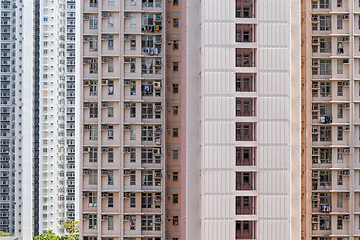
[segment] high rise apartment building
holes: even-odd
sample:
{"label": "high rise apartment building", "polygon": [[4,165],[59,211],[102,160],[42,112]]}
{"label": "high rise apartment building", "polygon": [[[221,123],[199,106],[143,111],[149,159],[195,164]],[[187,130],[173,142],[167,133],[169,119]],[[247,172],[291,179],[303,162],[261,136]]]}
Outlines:
{"label": "high rise apartment building", "polygon": [[349,0],[338,0],[328,1],[320,0],[318,1],[305,1],[303,11],[304,23],[303,40],[306,47],[303,60],[304,70],[303,74],[306,93],[303,97],[305,102],[305,115],[303,120],[306,134],[305,145],[304,169],[305,179],[304,183],[306,199],[304,206],[304,215],[305,219],[303,229],[305,239],[318,240],[325,240],[336,239],[347,240],[360,239],[360,204],[360,186],[359,182],[360,170],[360,114],[360,97],[359,90],[360,70],[359,66],[360,2]]}
{"label": "high rise apartment building", "polygon": [[75,135],[75,78],[78,74],[75,70],[75,52],[76,46],[75,35],[76,6],[75,1],[18,1],[1,1],[1,140],[1,168],[0,230],[23,239],[27,239],[50,230],[61,235],[65,232],[60,225],[61,220],[68,217],[74,220],[78,218],[76,193],[77,193],[75,169],[76,165],[75,156],[76,152]]}

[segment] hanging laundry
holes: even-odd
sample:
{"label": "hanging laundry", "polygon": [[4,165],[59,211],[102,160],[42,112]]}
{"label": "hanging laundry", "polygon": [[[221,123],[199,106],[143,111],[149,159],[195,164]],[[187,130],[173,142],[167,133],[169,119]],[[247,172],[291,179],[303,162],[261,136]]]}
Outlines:
{"label": "hanging laundry", "polygon": [[159,54],[158,48],[155,48],[154,51],[155,56],[156,55]]}

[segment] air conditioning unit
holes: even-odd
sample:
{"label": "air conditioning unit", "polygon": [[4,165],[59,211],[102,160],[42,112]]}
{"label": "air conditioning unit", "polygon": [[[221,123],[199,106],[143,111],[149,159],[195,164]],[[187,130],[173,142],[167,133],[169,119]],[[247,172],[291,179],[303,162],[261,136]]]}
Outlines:
{"label": "air conditioning unit", "polygon": [[312,62],[312,66],[318,66],[319,64],[318,60],[313,60]]}
{"label": "air conditioning unit", "polygon": [[124,153],[130,153],[130,148],[126,147],[124,149]]}
{"label": "air conditioning unit", "polygon": [[107,221],[108,219],[108,215],[102,215],[102,218],[100,218],[104,221]]}
{"label": "air conditioning unit", "polygon": [[349,131],[350,130],[350,126],[343,126],[343,130],[345,131]]}
{"label": "air conditioning unit", "polygon": [[345,148],[344,151],[344,153],[348,153],[349,154],[350,153],[350,149],[349,148]]}
{"label": "air conditioning unit", "polygon": [[348,37],[344,37],[343,40],[343,42],[349,42],[350,40],[350,38]]}
{"label": "air conditioning unit", "polygon": [[89,170],[83,170],[83,175],[89,175]]}
{"label": "air conditioning unit", "polygon": [[343,59],[343,64],[349,64],[349,59]]}
{"label": "air conditioning unit", "polygon": [[156,104],[155,107],[155,111],[161,111],[162,109],[162,105],[160,104]]}
{"label": "air conditioning unit", "polygon": [[105,153],[108,152],[109,149],[105,147],[102,147],[101,151],[103,152],[101,153]]}
{"label": "air conditioning unit", "polygon": [[101,198],[107,198],[108,197],[108,193],[104,192],[101,194]]}
{"label": "air conditioning unit", "polygon": [[313,171],[312,176],[314,178],[315,178],[319,177],[319,175],[318,171]]}
{"label": "air conditioning unit", "polygon": [[83,152],[90,152],[90,147],[84,147],[83,150]]}
{"label": "air conditioning unit", "polygon": [[84,43],[85,41],[89,41],[89,37],[84,37],[83,39]]}
{"label": "air conditioning unit", "polygon": [[161,148],[153,148],[153,154],[156,155],[161,155]]}
{"label": "air conditioning unit", "polygon": [[155,218],[155,222],[157,223],[161,223],[161,218]]}
{"label": "air conditioning unit", "polygon": [[105,57],[103,57],[102,60],[102,62],[108,62],[109,60],[109,58]]}
{"label": "air conditioning unit", "polygon": [[157,178],[161,178],[162,177],[162,173],[160,172],[155,172],[155,173],[154,177]]}
{"label": "air conditioning unit", "polygon": [[109,14],[104,12],[103,14],[102,12],[102,17],[106,18],[110,15]]}
{"label": "air conditioning unit", "polygon": [[126,63],[130,63],[130,58],[124,58],[124,62]]}
{"label": "air conditioning unit", "polygon": [[157,201],[161,201],[162,199],[161,195],[155,195],[154,200]]}
{"label": "air conditioning unit", "polygon": [[343,86],[350,86],[350,82],[346,81],[347,82],[343,82]]}
{"label": "air conditioning unit", "polygon": [[318,15],[312,15],[312,19],[311,17],[312,21],[318,21]]}
{"label": "air conditioning unit", "polygon": [[101,130],[108,130],[109,126],[107,125],[101,125]]}
{"label": "air conditioning unit", "polygon": [[319,42],[318,38],[313,38],[312,41],[312,43],[316,44],[320,43]]}
{"label": "air conditioning unit", "polygon": [[350,19],[350,17],[347,13],[346,15],[343,15],[343,19],[347,19],[346,20]]}
{"label": "air conditioning unit", "polygon": [[343,198],[350,198],[350,193],[343,193]]}
{"label": "air conditioning unit", "polygon": [[154,84],[154,88],[161,88],[162,86],[161,81],[155,81]]}
{"label": "air conditioning unit", "polygon": [[318,126],[312,126],[312,133],[318,133]]}
{"label": "air conditioning unit", "polygon": [[90,59],[83,59],[83,63],[85,64],[90,63]]}
{"label": "air conditioning unit", "polygon": [[351,108],[350,107],[350,104],[344,104],[344,108],[347,109]]}
{"label": "air conditioning unit", "polygon": [[108,35],[102,34],[101,39],[103,40],[107,40],[109,36]]}
{"label": "air conditioning unit", "polygon": [[125,176],[129,176],[131,173],[131,171],[129,170],[124,170],[124,174]]}
{"label": "air conditioning unit", "polygon": [[130,215],[124,215],[124,221],[129,221],[130,219]]}
{"label": "air conditioning unit", "polygon": [[83,214],[83,219],[88,219],[89,217],[89,215],[87,214]]}
{"label": "air conditioning unit", "polygon": [[126,18],[130,18],[130,13],[124,13],[124,17]]}
{"label": "air conditioning unit", "polygon": [[317,194],[313,194],[312,197],[313,200],[315,200],[319,199],[319,196]]}
{"label": "air conditioning unit", "polygon": [[88,14],[84,14],[83,17],[85,19],[89,19],[90,17],[90,15]]}
{"label": "air conditioning unit", "polygon": [[108,85],[108,80],[102,80],[102,85]]}
{"label": "air conditioning unit", "polygon": [[350,220],[350,216],[348,215],[344,215],[343,218],[343,220],[348,221]]}
{"label": "air conditioning unit", "polygon": [[318,104],[313,104],[312,106],[312,110],[319,110]]}
{"label": "air conditioning unit", "polygon": [[124,125],[123,129],[126,131],[130,130],[130,125]]}
{"label": "air conditioning unit", "polygon": [[157,59],[159,58],[155,59],[155,65],[159,65],[157,66],[162,65],[162,63],[161,59]]}
{"label": "air conditioning unit", "polygon": [[130,85],[130,80],[124,80],[124,85]]}
{"label": "air conditioning unit", "polygon": [[162,20],[162,15],[160,14],[155,14],[155,20]]}
{"label": "air conditioning unit", "polygon": [[162,40],[161,36],[156,36],[155,39],[155,43],[162,43]]}
{"label": "air conditioning unit", "polygon": [[350,171],[346,170],[344,172],[343,170],[343,175],[346,176],[350,176]]}
{"label": "air conditioning unit", "polygon": [[127,102],[124,103],[124,108],[130,108],[131,104]]}
{"label": "air conditioning unit", "polygon": [[124,40],[130,40],[130,35],[124,35]]}
{"label": "air conditioning unit", "polygon": [[84,80],[83,83],[84,86],[89,86],[90,85],[90,81],[88,80]]}
{"label": "air conditioning unit", "polygon": [[106,103],[101,103],[102,108],[107,108],[108,106],[108,104]]}
{"label": "air conditioning unit", "polygon": [[89,192],[83,192],[83,196],[82,194],[83,197],[88,197],[89,196]]}
{"label": "air conditioning unit", "polygon": [[108,175],[108,171],[106,170],[102,170],[101,173],[102,176],[104,176]]}
{"label": "air conditioning unit", "polygon": [[124,194],[124,198],[129,198],[130,197],[130,193],[129,192],[125,192]]}

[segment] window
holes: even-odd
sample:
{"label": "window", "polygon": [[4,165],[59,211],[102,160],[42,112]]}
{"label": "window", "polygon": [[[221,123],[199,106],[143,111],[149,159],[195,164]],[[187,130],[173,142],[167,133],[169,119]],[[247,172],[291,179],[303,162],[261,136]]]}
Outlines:
{"label": "window", "polygon": [[153,141],[153,126],[142,126],[142,141]]}
{"label": "window", "polygon": [[136,50],[136,36],[130,36],[130,50]]}
{"label": "window", "polygon": [[142,193],[142,208],[152,208],[153,206],[153,197],[152,195],[154,194],[150,193]]}
{"label": "window", "polygon": [[98,126],[92,125],[91,124],[90,129],[89,140],[98,140]]}
{"label": "window", "polygon": [[97,118],[98,116],[98,104],[96,103],[92,103],[94,104],[89,104],[89,117],[92,118]]}
{"label": "window", "polygon": [[173,6],[179,6],[179,0],[173,0]]}
{"label": "window", "polygon": [[98,5],[98,4],[97,0],[90,0],[90,7],[97,7]]}
{"label": "window", "polygon": [[343,193],[337,193],[337,206],[338,208],[342,208],[343,206]]}
{"label": "window", "polygon": [[130,128],[130,140],[136,140],[136,125],[131,125]]}
{"label": "window", "polygon": [[108,63],[107,61],[108,67],[108,72],[114,72],[114,59],[112,58],[108,58]]}
{"label": "window", "polygon": [[173,199],[172,203],[175,203],[173,204],[180,202],[178,201],[179,199],[178,194],[173,194]]}
{"label": "window", "polygon": [[135,148],[130,148],[130,162],[136,162],[136,152]]}
{"label": "window", "polygon": [[142,170],[142,186],[153,186],[153,172],[150,170]]}
{"label": "window", "polygon": [[173,28],[178,28],[179,26],[179,19],[175,18],[173,20]]}
{"label": "window", "polygon": [[151,36],[143,36],[142,39],[142,51],[146,52],[147,50],[148,52],[148,48],[153,48],[154,44],[153,43],[153,37]]}
{"label": "window", "polygon": [[89,162],[97,162],[97,148],[91,147],[89,153]]}
{"label": "window", "polygon": [[142,7],[153,7],[153,4],[154,0],[142,0]]}
{"label": "window", "polygon": [[155,25],[154,24],[153,19],[153,14],[143,14],[142,17],[142,27],[151,26]]}
{"label": "window", "polygon": [[135,208],[136,206],[136,194],[134,193],[130,193],[130,208]]}
{"label": "window", "polygon": [[130,103],[130,118],[135,118],[136,116],[136,104],[134,103]]}
{"label": "window", "polygon": [[97,193],[95,192],[89,192],[89,205],[87,206],[92,207],[96,207],[97,205]]}
{"label": "window", "polygon": [[173,137],[179,137],[179,129],[177,128],[173,128]]}
{"label": "window", "polygon": [[179,113],[179,107],[177,106],[173,106],[173,115],[178,115]]}
{"label": "window", "polygon": [[177,62],[173,62],[173,71],[179,71],[179,63]]}
{"label": "window", "polygon": [[178,172],[173,172],[173,181],[178,181],[179,179],[178,180],[179,176]]}
{"label": "window", "polygon": [[98,49],[98,38],[96,37],[90,37],[89,40],[89,51],[97,51]]}
{"label": "window", "polygon": [[173,93],[179,93],[179,84],[173,84]]}
{"label": "window", "polygon": [[[331,16],[320,16],[320,31],[331,31]],[[321,9],[321,5],[320,3],[320,7]]]}
{"label": "window", "polygon": [[97,215],[88,214],[90,215],[88,215],[89,223],[89,229],[97,229]]}
{"label": "window", "polygon": [[130,84],[130,95],[136,95],[136,81],[131,81]]}
{"label": "window", "polygon": [[141,162],[144,163],[153,163],[153,149],[151,148],[142,148],[141,151]]}
{"label": "window", "polygon": [[338,59],[337,62],[337,74],[343,74],[343,60],[342,59]]}
{"label": "window", "polygon": [[320,129],[320,141],[331,141],[331,127],[329,126],[321,126]]}
{"label": "window", "polygon": [[178,150],[173,150],[173,159],[175,160],[179,159],[179,155]]}
{"label": "window", "polygon": [[130,13],[130,28],[136,28],[136,14],[134,13]]}
{"label": "window", "polygon": [[151,81],[142,81],[142,88],[141,86],[142,92],[142,96],[153,96],[153,82]]}
{"label": "window", "polygon": [[114,177],[113,170],[108,170],[108,172],[107,177],[108,175],[107,180],[108,178],[107,182],[108,180],[108,185],[113,185],[114,183]]}
{"label": "window", "polygon": [[108,95],[114,95],[114,81],[112,80],[108,80]]}
{"label": "window", "polygon": [[98,26],[98,22],[97,17],[99,16],[92,14],[94,15],[89,15],[89,29],[97,29]]}
{"label": "window", "polygon": [[90,88],[89,95],[92,96],[97,96],[98,82],[96,81],[90,81]]}
{"label": "window", "polygon": [[142,118],[147,119],[153,119],[153,104],[151,103],[143,103],[142,106]]}
{"label": "window", "polygon": [[137,0],[131,0],[130,6],[131,5],[132,6],[136,6],[137,4]]}
{"label": "window", "polygon": [[97,59],[92,59],[89,64],[89,73],[97,73],[98,67],[98,63]]}
{"label": "window", "polygon": [[113,50],[114,48],[114,40],[108,39],[108,50]]}
{"label": "window", "polygon": [[112,126],[108,125],[107,128],[108,126],[108,131],[107,129],[108,135],[108,140],[114,140],[114,126]]}
{"label": "window", "polygon": [[173,43],[173,50],[179,50],[179,41],[178,40],[174,40]]}
{"label": "window", "polygon": [[337,171],[337,185],[343,185],[343,175],[342,171]]}
{"label": "window", "polygon": [[331,0],[320,0],[320,8],[324,8],[329,9],[331,8]]}
{"label": "window", "polygon": [[114,0],[108,0],[108,5],[110,6],[114,6]]}
{"label": "window", "polygon": [[108,28],[114,28],[114,14],[112,13],[108,13]]}
{"label": "window", "polygon": [[338,215],[337,218],[337,228],[338,230],[342,230],[343,228],[343,216],[342,215]]}
{"label": "window", "polygon": [[97,170],[89,170],[89,185],[97,185]]}
{"label": "window", "polygon": [[107,197],[108,201],[108,207],[110,208],[114,207],[114,194],[112,193],[108,193],[108,199]]}
{"label": "window", "polygon": [[343,139],[343,126],[338,126],[337,139],[338,141],[342,141]]}
{"label": "window", "polygon": [[151,231],[152,229],[153,221],[153,217],[151,216],[142,216],[141,219],[142,219],[141,222],[142,220],[141,227],[142,225],[141,229],[147,231]]}
{"label": "window", "polygon": [[130,185],[136,185],[136,172],[134,171],[130,171]]}
{"label": "window", "polygon": [[114,230],[114,217],[112,216],[108,216],[108,230]]}
{"label": "window", "polygon": [[114,116],[114,107],[113,103],[107,103],[107,108],[108,118],[113,118]]}
{"label": "window", "polygon": [[337,29],[343,29],[343,15],[337,15]]}
{"label": "window", "polygon": [[337,7],[342,7],[343,6],[342,3],[343,5],[342,0],[337,0]]}
{"label": "window", "polygon": [[337,118],[343,118],[343,104],[337,104]]}
{"label": "window", "polygon": [[320,75],[331,75],[331,60],[320,60]]}
{"label": "window", "polygon": [[177,216],[173,216],[173,225],[175,225],[175,226],[179,224],[179,217]]}
{"label": "window", "polygon": [[130,216],[130,230],[136,230],[136,216]]}
{"label": "window", "polygon": [[338,149],[337,152],[337,161],[338,163],[342,163],[343,161],[343,149]]}
{"label": "window", "polygon": [[107,151],[108,159],[109,164],[110,163],[114,162],[114,149],[112,148],[108,148],[108,153]]}

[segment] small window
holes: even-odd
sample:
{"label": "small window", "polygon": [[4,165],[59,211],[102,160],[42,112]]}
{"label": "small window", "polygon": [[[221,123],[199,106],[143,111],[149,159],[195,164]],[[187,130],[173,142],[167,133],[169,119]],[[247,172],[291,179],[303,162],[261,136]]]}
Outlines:
{"label": "small window", "polygon": [[179,129],[177,128],[173,128],[173,137],[179,137]]}
{"label": "small window", "polygon": [[179,0],[173,0],[173,6],[179,6]]}
{"label": "small window", "polygon": [[179,41],[178,40],[174,40],[173,43],[173,50],[178,50],[179,48]]}
{"label": "small window", "polygon": [[[173,84],[173,93],[179,93],[179,85],[177,84]],[[360,87],[359,88],[360,90]]]}
{"label": "small window", "polygon": [[179,202],[178,195],[179,194],[173,194],[173,203],[178,203]]}
{"label": "small window", "polygon": [[178,28],[179,26],[179,19],[175,18],[173,20],[173,28]]}
{"label": "small window", "polygon": [[177,62],[173,62],[173,71],[179,71],[179,63]]}
{"label": "small window", "polygon": [[178,172],[173,172],[173,181],[178,181],[179,179],[178,180],[179,176]]}
{"label": "small window", "polygon": [[173,106],[173,115],[178,115],[179,113],[179,107],[177,106]]}
{"label": "small window", "polygon": [[175,160],[179,159],[179,154],[178,150],[173,150],[173,159]]}

